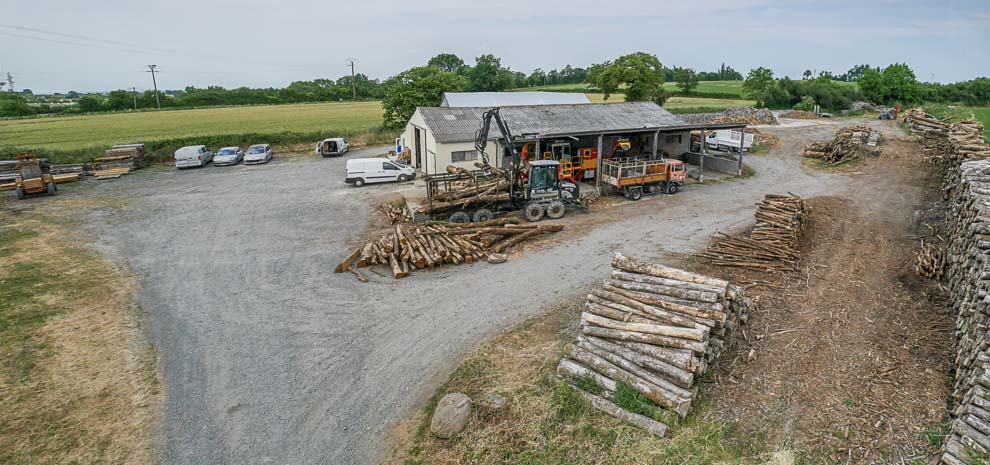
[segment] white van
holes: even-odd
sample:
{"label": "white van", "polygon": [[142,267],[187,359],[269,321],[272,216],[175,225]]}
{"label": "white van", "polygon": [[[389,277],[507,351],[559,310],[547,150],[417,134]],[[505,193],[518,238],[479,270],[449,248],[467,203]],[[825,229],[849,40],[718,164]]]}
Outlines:
{"label": "white van", "polygon": [[346,171],[345,182],[360,187],[368,183],[390,182],[393,181],[404,182],[415,178],[415,171],[413,168],[396,164],[386,158],[358,158],[347,160],[345,164]]}
{"label": "white van", "polygon": [[177,150],[174,155],[175,165],[177,168],[192,167],[200,167],[204,166],[213,160],[215,154],[203,145],[193,146],[183,147]]}
{"label": "white van", "polygon": [[[716,130],[708,134],[706,146],[717,150],[730,151],[739,151],[741,143],[740,142],[742,135],[741,131],[725,130]],[[742,145],[744,150],[748,151],[754,143],[754,134],[746,134],[744,143]]]}

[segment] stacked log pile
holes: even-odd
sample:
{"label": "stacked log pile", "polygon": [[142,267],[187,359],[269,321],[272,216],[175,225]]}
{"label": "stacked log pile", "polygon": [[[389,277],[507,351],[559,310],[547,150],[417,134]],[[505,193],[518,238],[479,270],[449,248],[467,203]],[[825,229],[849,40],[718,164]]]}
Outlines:
{"label": "stacked log pile", "polygon": [[[619,254],[612,261],[612,276],[587,296],[576,343],[568,346],[556,370],[557,376],[577,388],[596,408],[661,436],[668,427],[654,419],[624,410],[613,401],[619,383],[624,383],[662,408],[682,418],[688,414],[697,392],[697,382],[709,364],[716,360],[731,341],[731,331],[747,321],[750,309],[742,288],[725,281],[627,257]],[[596,392],[587,391],[589,381],[597,385]]]}
{"label": "stacked log pile", "polygon": [[461,167],[447,166],[448,174],[458,175],[460,177],[447,183],[444,190],[429,193],[430,202],[419,208],[416,213],[434,215],[451,213],[477,204],[506,202],[510,200],[509,183],[499,170],[495,172],[493,179],[481,179],[474,173]]}
{"label": "stacked log pile", "polygon": [[705,113],[687,114],[679,115],[680,118],[686,122],[694,124],[709,123],[713,124],[722,123],[745,123],[748,125],[775,125],[780,124],[773,112],[765,108],[760,109],[756,109],[749,107],[731,107],[721,112],[713,113]]}
{"label": "stacked log pile", "polygon": [[505,218],[481,223],[420,225],[416,224],[396,224],[393,230],[357,248],[335,268],[335,273],[352,272],[362,281],[367,281],[358,269],[376,265],[383,265],[389,268],[394,278],[399,279],[406,277],[413,271],[453,264],[471,263],[489,258],[492,253],[503,253],[523,242],[545,234],[557,232],[563,229],[563,225],[518,224],[519,219]]}
{"label": "stacked log pile", "polygon": [[990,286],[990,194],[990,160],[979,160],[962,163],[956,176],[960,183],[951,199],[947,223],[948,238],[945,253],[945,274],[952,306],[956,316],[956,372],[951,398],[953,419],[941,463],[951,465],[984,463],[982,459],[990,452],[990,333],[990,299],[984,298]]}
{"label": "stacked log pile", "polygon": [[[920,107],[904,111],[903,121],[912,134],[919,137],[923,152],[939,169],[942,174],[950,174],[957,165],[966,159],[978,159],[990,157],[990,145],[986,144],[983,135],[984,126],[981,122],[965,120],[950,124],[949,119],[942,120],[925,112]],[[953,186],[958,185],[958,179],[948,179],[949,183]]]}
{"label": "stacked log pile", "polygon": [[920,250],[916,252],[916,261],[915,270],[918,275],[931,279],[940,280],[942,279],[945,266],[945,252],[943,248],[935,245],[932,242],[924,243]]}
{"label": "stacked log pile", "polygon": [[144,144],[126,144],[122,145],[115,145],[110,149],[106,150],[103,157],[97,158],[90,165],[90,170],[95,172],[104,172],[112,170],[120,170],[125,168],[129,171],[140,169],[148,165],[147,151]]}
{"label": "stacked log pile", "polygon": [[798,196],[768,194],[757,206],[755,214],[756,224],[749,237],[716,233],[713,237],[707,249],[701,256],[715,265],[737,267],[765,271],[791,271],[797,269],[800,256],[798,248],[800,238],[804,231],[806,218],[805,202]]}
{"label": "stacked log pile", "polygon": [[878,135],[873,132],[867,124],[843,127],[838,130],[833,138],[827,141],[812,143],[805,147],[804,158],[817,158],[832,166],[836,166],[859,158],[864,155],[877,155],[879,152],[875,142],[871,144],[871,140],[875,141]]}

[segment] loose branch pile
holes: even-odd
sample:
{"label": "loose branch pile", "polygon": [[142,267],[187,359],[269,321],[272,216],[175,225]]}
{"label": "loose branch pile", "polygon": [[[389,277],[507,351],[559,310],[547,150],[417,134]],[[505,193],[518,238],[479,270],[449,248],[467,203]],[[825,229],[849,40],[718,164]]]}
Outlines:
{"label": "loose branch pile", "polygon": [[557,232],[563,229],[563,225],[517,224],[519,219],[505,218],[482,223],[421,225],[417,224],[397,224],[392,231],[354,250],[335,269],[336,273],[350,271],[363,281],[367,280],[358,269],[376,265],[388,266],[394,278],[398,279],[408,276],[412,271],[452,264],[471,263],[488,258],[492,253],[502,253],[523,242],[543,234]]}
{"label": "loose branch pile", "polygon": [[[731,331],[748,320],[749,308],[743,289],[726,281],[625,257],[621,254],[614,256],[612,277],[588,295],[576,343],[567,347],[565,356],[559,363],[556,372],[559,377],[569,382],[597,408],[660,436],[664,436],[667,426],[655,419],[625,410],[614,402],[618,383],[624,383],[659,406],[684,418],[689,412],[697,391],[696,383],[709,364],[718,358],[731,339]],[[590,381],[597,385],[595,392],[588,391]]]}
{"label": "loose branch pile", "polygon": [[391,224],[402,223],[411,221],[412,218],[406,206],[404,197],[403,199],[393,202],[389,202],[380,204],[378,210],[384,214]]}
{"label": "loose branch pile", "polygon": [[760,202],[754,215],[757,222],[749,237],[716,233],[713,237],[707,249],[701,256],[716,265],[738,267],[764,271],[788,271],[797,269],[800,256],[798,249],[798,242],[804,230],[806,213],[803,200],[799,196],[767,194],[764,200]]}
{"label": "loose branch pile", "polygon": [[853,125],[838,129],[832,140],[821,142],[815,142],[805,147],[804,158],[816,158],[834,166],[856,159],[863,155],[877,155],[879,152],[875,142],[871,145],[871,137],[875,141],[876,136],[866,123],[862,125]]}

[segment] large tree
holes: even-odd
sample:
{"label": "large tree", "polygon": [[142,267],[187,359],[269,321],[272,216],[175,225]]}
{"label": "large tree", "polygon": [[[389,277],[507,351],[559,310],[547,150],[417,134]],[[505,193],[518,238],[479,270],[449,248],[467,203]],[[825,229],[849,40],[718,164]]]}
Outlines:
{"label": "large tree", "polygon": [[385,93],[382,104],[384,111],[384,126],[390,128],[400,128],[405,124],[415,111],[417,107],[426,106],[436,106],[440,104],[444,92],[453,92],[462,91],[468,86],[468,80],[463,76],[432,66],[410,68],[385,82]]}
{"label": "large tree", "polygon": [[658,58],[654,55],[643,52],[638,52],[620,57],[605,67],[597,75],[595,84],[597,88],[604,92],[606,100],[621,87],[625,86],[626,101],[656,101],[661,104],[665,98],[662,86],[664,81],[663,67]]}
{"label": "large tree", "polygon": [[760,67],[750,70],[743,84],[743,89],[748,96],[756,100],[758,106],[765,106],[768,98],[775,84],[772,70],[768,68]]}
{"label": "large tree", "polygon": [[442,53],[435,56],[428,61],[428,66],[432,66],[437,67],[447,72],[457,73],[461,73],[465,71],[466,65],[464,61],[455,54],[447,53]]}
{"label": "large tree", "polygon": [[681,92],[685,94],[690,94],[699,86],[699,77],[693,68],[680,68],[674,75],[674,79],[677,83],[677,85]]}
{"label": "large tree", "polygon": [[860,89],[868,100],[876,103],[889,104],[900,102],[905,103],[912,103],[922,100],[922,89],[917,81],[913,70],[905,64],[894,64],[884,68],[882,72],[868,68],[857,81]]}
{"label": "large tree", "polygon": [[477,92],[488,91],[501,91],[510,87],[512,83],[512,76],[509,70],[501,67],[500,59],[490,54],[486,54],[476,58],[476,64],[466,72],[469,82],[469,90]]}

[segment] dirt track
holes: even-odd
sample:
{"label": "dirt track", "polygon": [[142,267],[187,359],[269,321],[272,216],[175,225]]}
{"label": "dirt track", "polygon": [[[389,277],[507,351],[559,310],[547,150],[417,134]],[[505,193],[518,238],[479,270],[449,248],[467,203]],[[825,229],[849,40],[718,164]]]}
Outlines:
{"label": "dirt track", "polygon": [[615,251],[646,258],[691,252],[703,246],[712,231],[734,229],[751,221],[753,204],[767,192],[793,192],[801,196],[834,195],[856,185],[848,176],[808,171],[794,150],[809,139],[826,138],[840,121],[820,126],[772,130],[787,140],[782,150],[746,160],[758,171],[756,177],[703,186],[689,186],[676,196],[662,196],[608,208],[587,220],[594,224],[562,234],[554,247],[531,251],[500,266],[481,264],[421,273],[397,282],[368,273],[373,282],[361,285],[350,274],[334,275],[331,268],[363,237],[375,200],[396,186],[370,186],[357,191],[342,184],[343,161],[302,158],[258,167],[234,167],[132,175],[113,182],[77,188],[75,195],[115,195],[130,198],[133,209],[93,214],[88,218],[110,254],[131,266],[143,283],[139,301],[149,315],[149,325],[162,359],[167,395],[161,440],[166,463],[295,463],[374,464],[387,448],[383,440],[397,420],[422,403],[460,358],[479,341],[566,298],[580,294],[600,276]]}

